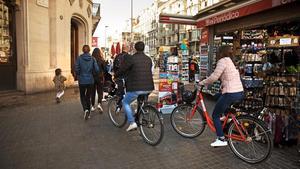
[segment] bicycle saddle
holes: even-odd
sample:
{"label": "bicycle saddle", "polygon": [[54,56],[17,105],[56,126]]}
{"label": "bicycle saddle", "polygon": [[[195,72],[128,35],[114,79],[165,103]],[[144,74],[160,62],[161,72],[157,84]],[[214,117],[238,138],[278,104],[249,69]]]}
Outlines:
{"label": "bicycle saddle", "polygon": [[147,101],[148,99],[149,94],[142,94],[138,96],[137,100],[140,101]]}
{"label": "bicycle saddle", "polygon": [[241,99],[241,101],[237,101],[232,103],[229,107],[229,109],[228,107],[226,112],[235,113],[236,113],[236,108],[239,107],[239,106],[242,101]]}

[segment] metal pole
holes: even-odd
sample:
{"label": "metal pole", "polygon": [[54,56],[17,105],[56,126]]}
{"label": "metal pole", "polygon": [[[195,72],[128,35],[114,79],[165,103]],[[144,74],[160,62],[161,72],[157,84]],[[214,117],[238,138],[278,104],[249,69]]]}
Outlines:
{"label": "metal pole", "polygon": [[133,0],[131,0],[131,38],[130,42],[133,43]]}
{"label": "metal pole", "polygon": [[104,45],[105,49],[104,53],[105,51],[105,58],[106,60],[107,48],[107,39],[106,35],[108,26],[105,26],[105,47]]}

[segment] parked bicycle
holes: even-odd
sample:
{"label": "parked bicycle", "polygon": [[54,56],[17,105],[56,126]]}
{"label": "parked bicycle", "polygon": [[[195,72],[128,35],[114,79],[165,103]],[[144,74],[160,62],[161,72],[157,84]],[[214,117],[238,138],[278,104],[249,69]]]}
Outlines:
{"label": "parked bicycle", "polygon": [[[148,94],[146,95],[142,95],[138,96],[137,103],[137,110],[135,116],[135,121],[137,124],[142,137],[145,142],[153,146],[155,146],[159,144],[163,138],[164,132],[163,118],[160,112],[153,106],[148,103]],[[122,108],[122,106],[119,102],[119,97],[117,96],[113,96],[108,102],[108,111],[109,117],[113,124],[117,127],[121,128],[126,124],[127,118],[126,114],[125,113]]]}
{"label": "parked bicycle", "polygon": [[[261,162],[267,159],[270,155],[272,150],[273,144],[270,136],[271,132],[262,121],[254,117],[249,115],[236,113],[235,109],[229,109],[225,119],[222,125],[225,135],[226,139],[228,140],[229,146],[232,152],[238,157],[244,161],[252,164]],[[183,104],[180,105],[174,109],[171,115],[171,123],[176,132],[182,136],[189,138],[193,138],[198,136],[203,133],[206,125],[214,132],[216,131],[212,120],[209,114],[206,109],[202,93],[202,87],[198,87],[196,84],[197,89],[191,94],[190,103]],[[196,98],[196,104],[192,104],[191,102],[195,100]]]}

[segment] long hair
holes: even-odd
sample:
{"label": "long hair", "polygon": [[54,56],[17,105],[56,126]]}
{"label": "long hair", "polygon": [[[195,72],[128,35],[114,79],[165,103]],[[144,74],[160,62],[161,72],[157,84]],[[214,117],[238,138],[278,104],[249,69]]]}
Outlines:
{"label": "long hair", "polygon": [[218,61],[223,58],[226,57],[232,58],[230,59],[233,60],[233,52],[232,47],[228,45],[224,45],[224,46],[219,47],[217,54],[216,61]]}
{"label": "long hair", "polygon": [[92,53],[92,56],[98,60],[104,60],[102,51],[98,48],[95,48]]}

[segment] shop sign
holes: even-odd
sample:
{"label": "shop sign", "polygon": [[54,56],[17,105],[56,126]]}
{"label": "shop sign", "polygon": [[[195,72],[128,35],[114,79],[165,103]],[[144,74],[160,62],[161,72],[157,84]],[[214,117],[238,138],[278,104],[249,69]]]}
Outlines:
{"label": "shop sign", "polygon": [[293,2],[294,0],[262,0],[260,1],[256,2],[251,2],[251,1],[241,5],[233,7],[232,10],[225,13],[220,12],[203,18],[199,19],[197,23],[197,27],[200,28],[213,25],[239,18],[252,14],[260,12],[278,6]]}
{"label": "shop sign", "polygon": [[208,43],[209,35],[208,29],[207,28],[203,28],[201,31],[201,38],[200,42],[203,44],[204,44]]}
{"label": "shop sign", "polygon": [[273,7],[282,5],[296,1],[297,0],[273,0],[272,3],[272,5]]}
{"label": "shop sign", "polygon": [[222,15],[211,18],[205,20],[205,23],[208,27],[208,25],[212,25],[216,24],[230,20],[238,18],[240,15],[239,11],[237,10],[235,11],[226,13]]}
{"label": "shop sign", "polygon": [[98,47],[98,37],[92,37],[92,47]]}

